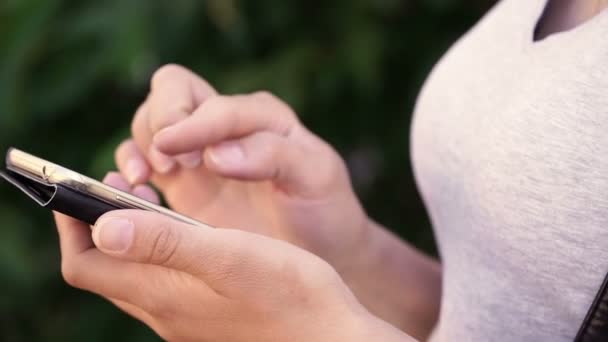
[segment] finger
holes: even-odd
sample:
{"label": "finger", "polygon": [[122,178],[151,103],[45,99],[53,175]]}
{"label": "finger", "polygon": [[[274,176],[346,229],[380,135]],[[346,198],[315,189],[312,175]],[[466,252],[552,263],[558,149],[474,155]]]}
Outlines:
{"label": "finger", "polygon": [[149,130],[149,96],[148,99],[140,106],[136,112],[131,128],[133,139],[141,152],[146,151],[147,160],[155,171],[161,174],[166,174],[173,170],[176,165],[174,160],[158,151],[152,144],[152,136],[153,132]]}
{"label": "finger", "polygon": [[209,99],[204,103],[190,116],[169,127],[165,128],[154,136],[154,145],[162,152],[171,155],[197,150],[201,150],[210,145],[216,144],[224,140],[239,138],[260,131],[268,131],[283,136],[289,136],[297,121],[296,116],[287,105],[270,94],[262,92],[249,95],[229,96],[216,96]]}
{"label": "finger", "polygon": [[143,153],[139,149],[136,143],[131,139],[129,139],[120,144],[115,153],[115,160],[119,170],[124,175],[131,185],[142,184],[146,183],[150,180],[151,172],[150,167],[147,162]]}
{"label": "finger", "polygon": [[149,98],[150,112],[149,124],[152,131],[156,131],[173,124],[188,116],[201,104],[209,97],[215,95],[216,91],[205,81],[189,70],[181,66],[173,64],[168,64],[158,69],[152,77],[151,84],[151,93]]}
{"label": "finger", "polygon": [[166,317],[168,309],[173,311],[181,304],[175,302],[186,292],[196,290],[195,298],[203,303],[218,298],[218,294],[209,287],[203,281],[193,282],[194,278],[188,274],[154,265],[127,262],[107,255],[94,248],[80,253],[62,267],[63,276],[67,283],[74,287],[86,290],[117,302],[130,304],[122,306],[130,313],[146,321],[146,323],[153,322],[155,317]]}
{"label": "finger", "polygon": [[127,302],[120,300],[112,298],[107,298],[110,302],[129,315],[149,326],[155,321],[152,316],[144,310],[137,306]]}
{"label": "finger", "polygon": [[60,246],[62,258],[62,263],[76,255],[82,252],[90,249],[94,247],[94,244],[92,240],[90,226],[73,218],[54,211],[54,215],[60,240]]}
{"label": "finger", "polygon": [[160,199],[158,195],[155,190],[151,187],[147,185],[138,185],[133,189],[132,194],[149,202],[156,204],[160,204]]}
{"label": "finger", "polygon": [[[92,291],[99,294],[102,293],[100,285],[106,282],[99,279],[91,281],[91,275],[83,277],[81,269],[91,269],[90,266],[86,266],[83,260],[89,260],[101,257],[108,259],[105,255],[96,250],[91,235],[91,230],[89,226],[77,220],[60,213],[55,213],[55,217],[59,233],[62,258],[62,273],[66,281],[74,286]],[[122,176],[116,172],[110,172],[104,178],[103,182],[120,190],[128,191],[129,186]],[[97,262],[95,268],[99,272],[103,271],[99,266],[100,262]],[[115,290],[112,294],[116,294]]]}
{"label": "finger", "polygon": [[167,270],[157,266],[128,262],[106,255],[97,249],[93,248],[75,255],[62,264],[62,273],[65,280],[71,286],[92,292],[104,297],[125,302],[138,307],[153,316],[161,313],[163,309],[171,304],[172,298],[169,289],[177,291],[183,290],[175,287],[179,284],[168,284],[176,279],[172,276],[168,277]]}
{"label": "finger", "polygon": [[[187,69],[178,65],[170,64],[162,67],[155,72],[151,81],[151,93],[149,99],[149,129],[153,133],[178,122],[186,118],[207,98],[215,94],[215,90],[205,81]],[[197,167],[201,161],[201,155],[200,151],[190,151],[176,157],[182,166],[189,168]]]}
{"label": "finger", "polygon": [[103,182],[117,189],[125,192],[130,193],[136,196],[152,203],[159,204],[160,200],[158,195],[155,190],[151,187],[147,185],[137,185],[132,189],[127,181],[120,173],[116,172],[109,172],[105,177]]}
{"label": "finger", "polygon": [[129,193],[131,192],[131,188],[129,183],[128,182],[120,173],[116,172],[108,172],[104,178],[102,182],[112,187],[122,191],[125,192]]}
{"label": "finger", "polygon": [[229,296],[242,290],[243,287],[250,287],[255,279],[266,279],[270,273],[285,272],[285,256],[294,254],[293,250],[287,251],[288,247],[299,253],[307,253],[285,243],[258,235],[236,230],[222,229],[206,229],[185,224],[156,213],[133,210],[120,210],[102,216],[95,226],[93,234],[94,240],[99,250],[117,259],[152,265],[157,265],[188,273],[201,279],[216,291]]}
{"label": "finger", "polygon": [[[338,177],[333,177],[332,170],[328,170],[330,165],[335,165],[335,161],[322,162],[320,155],[306,152],[304,147],[282,136],[267,132],[260,132],[238,140],[226,141],[207,149],[205,153],[205,164],[207,168],[223,176],[240,180],[257,181],[269,180],[284,191],[290,193],[305,194],[316,189],[327,189],[327,183]],[[311,157],[304,159],[302,155],[311,155]]]}

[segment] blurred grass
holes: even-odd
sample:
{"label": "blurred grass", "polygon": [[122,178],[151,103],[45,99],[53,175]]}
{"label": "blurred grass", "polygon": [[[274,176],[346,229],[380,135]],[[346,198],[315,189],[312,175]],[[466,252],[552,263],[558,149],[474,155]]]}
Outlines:
{"label": "blurred grass", "polygon": [[[134,0],[80,1],[52,0],[3,0],[0,4],[0,152],[12,145],[99,178],[113,167],[112,150],[127,134],[133,112],[146,93],[149,77],[156,67],[169,62],[184,64],[204,76],[222,92],[231,93],[268,89],[291,104],[310,128],[337,147],[349,163],[356,188],[371,215],[423,249],[433,252],[432,233],[415,189],[408,158],[409,121],[415,97],[427,73],[447,47],[465,31],[489,6],[492,0],[428,0],[408,1],[386,0],[285,1],[189,0],[157,1]],[[148,341],[158,339],[148,329],[92,295],[68,287],[61,281],[59,251],[51,216],[6,185],[0,185],[0,340],[9,342],[26,341]]]}

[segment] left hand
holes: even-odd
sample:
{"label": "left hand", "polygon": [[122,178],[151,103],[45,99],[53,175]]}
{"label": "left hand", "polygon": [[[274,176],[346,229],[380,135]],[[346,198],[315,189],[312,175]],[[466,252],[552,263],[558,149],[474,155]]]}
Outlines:
{"label": "left hand", "polygon": [[[331,266],[317,256],[284,242],[247,232],[227,229],[205,229],[178,222],[159,214],[134,210],[113,211],[101,217],[91,231],[87,225],[61,214],[55,214],[61,240],[63,275],[69,284],[101,295],[149,326],[165,339],[173,341],[249,341],[253,339],[261,341],[311,341],[368,340],[373,338],[402,340],[405,336],[396,329],[369,314],[358,302]],[[140,187],[132,192],[154,201],[152,190]],[[120,176],[111,173],[105,181],[120,188]]]}
{"label": "left hand", "polygon": [[353,190],[346,165],[336,150],[305,127],[291,108],[277,97],[267,92],[226,96],[219,94],[207,81],[181,66],[168,65],[159,69],[152,77],[149,94],[137,111],[132,123],[132,137],[116,149],[116,161],[119,169],[132,185],[141,185],[151,182],[165,198],[171,209],[214,226],[235,228],[261,234],[292,243],[319,256],[328,262],[342,274],[356,269],[361,258],[367,251],[372,234],[372,225]]}

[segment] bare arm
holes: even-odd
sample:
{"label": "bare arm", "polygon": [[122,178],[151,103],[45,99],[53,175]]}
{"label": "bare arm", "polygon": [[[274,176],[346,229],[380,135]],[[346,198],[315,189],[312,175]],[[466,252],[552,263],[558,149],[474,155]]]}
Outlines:
{"label": "bare arm", "polygon": [[440,273],[438,265],[369,220],[353,190],[345,162],[330,145],[304,127],[293,109],[274,95],[264,92],[235,95],[221,95],[201,77],[180,66],[167,65],[156,72],[151,81],[150,93],[135,115],[132,126],[133,137],[118,148],[116,154],[117,164],[121,172],[135,187],[151,181],[164,195],[172,209],[215,226],[235,228],[289,242],[317,255],[332,265],[350,285],[363,304],[376,314],[398,327],[421,337],[428,335],[438,311]]}
{"label": "bare arm", "polygon": [[439,263],[412,247],[380,225],[370,220],[368,244],[366,249],[355,255],[356,260],[348,266],[340,267],[340,274],[359,300],[363,304],[374,314],[398,327],[410,335],[421,340],[427,339],[438,318],[441,290],[441,267]]}

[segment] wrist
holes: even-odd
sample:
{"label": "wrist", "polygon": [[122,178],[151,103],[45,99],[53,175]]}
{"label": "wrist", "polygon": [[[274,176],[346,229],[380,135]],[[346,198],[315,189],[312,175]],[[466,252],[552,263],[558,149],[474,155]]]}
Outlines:
{"label": "wrist", "polygon": [[373,314],[417,338],[424,339],[428,336],[437,319],[441,294],[441,270],[438,262],[420,252],[400,239],[380,225],[369,219],[362,244],[351,255],[350,262],[337,269],[344,281],[362,304]]}
{"label": "wrist", "polygon": [[367,278],[368,273],[381,265],[382,261],[382,250],[386,248],[386,236],[387,232],[381,227],[368,217],[364,221],[359,240],[348,256],[345,261],[338,265],[334,265],[337,271],[344,280],[351,288],[359,283],[363,279]]}
{"label": "wrist", "polygon": [[[416,340],[399,329],[375,316],[365,309],[359,302],[354,305],[350,305],[346,311],[342,310],[336,311],[327,316],[327,308],[320,314],[314,316],[318,320],[307,322],[303,327],[301,319],[298,320],[300,324],[298,329],[290,329],[290,333],[282,335],[282,340],[299,341],[342,341],[365,342],[369,341],[404,342],[415,342]],[[322,318],[319,322],[318,318]]]}
{"label": "wrist", "polygon": [[344,327],[345,335],[348,335],[342,340],[355,341],[384,341],[391,342],[395,341],[404,342],[415,342],[416,340],[394,326],[386,322],[366,311],[355,316],[350,325]]}

